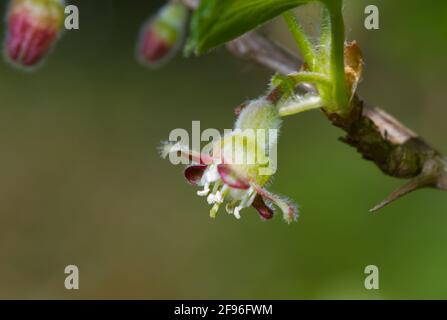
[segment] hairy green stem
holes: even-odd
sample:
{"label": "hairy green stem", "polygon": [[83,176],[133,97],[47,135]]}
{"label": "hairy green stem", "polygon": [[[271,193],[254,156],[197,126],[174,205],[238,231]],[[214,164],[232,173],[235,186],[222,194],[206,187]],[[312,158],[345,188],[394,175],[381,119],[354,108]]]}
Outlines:
{"label": "hairy green stem", "polygon": [[287,77],[294,81],[295,85],[297,85],[301,83],[308,83],[325,86],[331,86],[331,79],[327,76],[325,74],[314,72],[300,72],[298,73],[293,73],[288,75]]}
{"label": "hairy green stem", "polygon": [[344,62],[344,55],[345,29],[342,11],[342,1],[338,0],[324,2],[326,5],[329,12],[331,24],[331,42],[330,65],[330,71],[333,84],[333,98],[335,105],[335,111],[339,113],[344,114],[349,111],[348,106],[349,102],[345,77]]}
{"label": "hairy green stem", "polygon": [[292,100],[278,107],[279,111],[278,111],[280,116],[283,117],[292,115],[311,110],[318,109],[324,106],[324,101],[318,96],[308,96],[301,100]]}
{"label": "hairy green stem", "polygon": [[320,35],[318,49],[318,63],[316,66],[316,71],[325,73],[329,73],[329,65],[331,42],[331,26],[330,15],[328,10],[326,6],[322,6],[322,15],[320,29]]}
{"label": "hairy green stem", "polygon": [[315,66],[316,62],[316,58],[315,51],[312,44],[306,35],[303,29],[299,24],[293,12],[288,10],[287,12],[283,13],[283,17],[287,25],[289,30],[292,34],[295,41],[302,55],[304,60],[307,64],[312,71]]}

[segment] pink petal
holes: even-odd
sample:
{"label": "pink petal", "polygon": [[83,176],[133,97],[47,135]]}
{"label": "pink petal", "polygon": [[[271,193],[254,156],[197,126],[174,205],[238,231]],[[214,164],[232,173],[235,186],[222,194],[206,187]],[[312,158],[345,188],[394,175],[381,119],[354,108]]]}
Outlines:
{"label": "pink petal", "polygon": [[198,185],[207,167],[206,165],[194,165],[187,167],[184,172],[184,175],[190,184],[194,185]]}
{"label": "pink petal", "polygon": [[266,205],[262,197],[263,196],[257,195],[254,200],[252,204],[253,208],[255,208],[263,219],[268,220],[272,218],[274,213],[273,210]]}
{"label": "pink petal", "polygon": [[298,220],[298,207],[290,200],[272,193],[265,189],[253,184],[253,186],[257,193],[265,199],[267,199],[271,201],[282,210],[284,219],[289,223]]}
{"label": "pink petal", "polygon": [[217,166],[218,172],[223,182],[229,186],[236,189],[241,189],[245,190],[250,188],[250,184],[246,181],[237,175],[237,174],[234,170],[233,171],[229,165],[221,164]]}

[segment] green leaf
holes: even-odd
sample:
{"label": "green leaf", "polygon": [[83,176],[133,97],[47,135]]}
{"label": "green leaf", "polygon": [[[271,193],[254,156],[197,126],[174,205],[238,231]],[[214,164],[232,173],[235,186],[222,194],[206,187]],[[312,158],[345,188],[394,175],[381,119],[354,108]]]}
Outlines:
{"label": "green leaf", "polygon": [[186,50],[188,52],[194,52],[197,54],[201,54],[226,42],[230,41],[255,28],[288,10],[314,0],[202,0],[199,7],[195,12],[191,24],[191,33]]}

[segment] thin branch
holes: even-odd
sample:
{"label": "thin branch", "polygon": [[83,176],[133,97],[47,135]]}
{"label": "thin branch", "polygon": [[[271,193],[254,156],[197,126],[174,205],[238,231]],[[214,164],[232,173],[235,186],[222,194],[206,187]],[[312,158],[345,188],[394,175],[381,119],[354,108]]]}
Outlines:
{"label": "thin branch", "polygon": [[233,41],[227,43],[227,49],[233,54],[241,58],[252,60],[270,69],[285,75],[294,72],[299,69],[302,64],[301,60],[295,57],[285,49],[278,46],[260,34],[254,32],[248,33]]}

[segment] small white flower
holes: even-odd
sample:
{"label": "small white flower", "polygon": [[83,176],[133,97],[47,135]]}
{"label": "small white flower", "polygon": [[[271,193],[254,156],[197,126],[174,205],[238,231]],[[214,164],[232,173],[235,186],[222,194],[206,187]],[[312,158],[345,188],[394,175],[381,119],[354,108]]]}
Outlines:
{"label": "small white flower", "polygon": [[[297,207],[291,201],[267,191],[264,186],[272,176],[259,174],[260,164],[228,164],[228,158],[233,157],[232,146],[233,139],[238,138],[239,129],[254,128],[268,129],[272,127],[278,130],[281,122],[275,107],[265,99],[260,99],[250,104],[241,112],[236,124],[234,132],[224,137],[215,144],[221,149],[218,158],[214,158],[207,154],[201,154],[191,151],[179,144],[163,147],[163,153],[165,157],[172,152],[180,153],[187,159],[193,159],[196,164],[191,165],[185,169],[184,175],[190,184],[204,188],[196,193],[200,196],[206,196],[208,204],[212,205],[210,216],[215,217],[221,205],[225,203],[225,209],[229,214],[233,214],[235,218],[240,219],[241,210],[248,207],[254,207],[263,219],[272,219],[274,212],[273,208],[265,202],[271,203],[280,208],[286,221],[290,223],[296,220],[298,215]],[[254,150],[268,150],[269,145],[260,145],[255,141],[249,141],[245,144],[256,143]],[[243,148],[235,147],[236,152],[250,152]]]}

